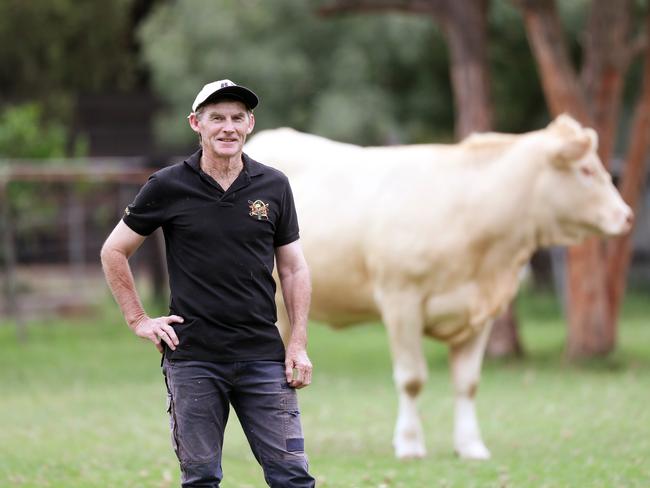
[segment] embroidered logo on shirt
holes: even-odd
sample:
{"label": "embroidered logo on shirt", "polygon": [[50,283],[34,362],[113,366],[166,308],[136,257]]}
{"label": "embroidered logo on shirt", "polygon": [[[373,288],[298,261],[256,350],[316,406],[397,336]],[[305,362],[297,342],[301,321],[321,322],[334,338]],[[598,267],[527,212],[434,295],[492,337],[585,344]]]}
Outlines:
{"label": "embroidered logo on shirt", "polygon": [[269,204],[265,203],[261,200],[257,200],[253,201],[248,200],[250,212],[249,213],[250,216],[257,218],[257,220],[268,220],[268,212]]}

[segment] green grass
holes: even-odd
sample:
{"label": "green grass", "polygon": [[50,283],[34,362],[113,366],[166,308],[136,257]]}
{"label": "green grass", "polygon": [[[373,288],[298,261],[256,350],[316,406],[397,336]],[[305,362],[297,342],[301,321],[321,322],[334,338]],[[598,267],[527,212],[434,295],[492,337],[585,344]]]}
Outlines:
{"label": "green grass", "polygon": [[[394,459],[391,444],[396,404],[385,332],[381,326],[369,325],[336,332],[316,323],[310,329],[310,355],[315,365],[314,384],[299,393],[311,467],[321,487],[414,487],[649,487],[650,479],[650,307],[641,296],[628,300],[619,335],[619,349],[607,359],[572,365],[563,360],[564,329],[554,302],[548,297],[527,297],[519,302],[522,335],[528,358],[518,361],[486,361],[478,401],[483,436],[494,457],[488,462],[459,461],[452,453],[452,401],[445,348],[431,341],[425,344],[431,375],[420,402],[428,449],[427,459],[403,463]],[[169,443],[164,388],[154,347],[133,337],[111,306],[98,319],[30,324],[28,343],[19,344],[10,323],[0,327],[0,486],[50,487],[179,487],[178,467]],[[234,415],[228,427],[223,463],[225,488],[265,486]]]}

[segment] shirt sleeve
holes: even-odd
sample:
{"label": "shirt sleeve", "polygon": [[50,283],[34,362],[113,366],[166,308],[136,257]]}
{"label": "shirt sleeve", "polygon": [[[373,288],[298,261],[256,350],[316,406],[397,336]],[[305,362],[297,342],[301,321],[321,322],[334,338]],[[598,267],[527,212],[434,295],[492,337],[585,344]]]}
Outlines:
{"label": "shirt sleeve", "polygon": [[123,218],[124,223],[135,232],[143,236],[148,236],[164,223],[165,217],[165,208],[163,194],[160,187],[160,183],[154,174],[148,180],[136,196],[133,202],[126,207]]}
{"label": "shirt sleeve", "polygon": [[279,219],[274,238],[274,246],[279,247],[295,241],[299,239],[299,231],[298,220],[292,191],[288,179],[285,179],[285,187],[283,193]]}

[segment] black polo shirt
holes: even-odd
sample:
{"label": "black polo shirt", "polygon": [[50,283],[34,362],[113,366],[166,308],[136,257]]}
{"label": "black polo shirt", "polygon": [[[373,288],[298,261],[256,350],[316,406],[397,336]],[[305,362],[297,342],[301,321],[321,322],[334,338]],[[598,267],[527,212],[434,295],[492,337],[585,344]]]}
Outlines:
{"label": "black polo shirt", "polygon": [[274,297],[276,285],[272,276],[275,248],[299,239],[298,225],[292,192],[287,177],[279,171],[259,163],[243,154],[244,169],[225,193],[218,183],[200,168],[201,149],[184,162],[167,167],[153,174],[125,211],[124,222],[139,235],[147,236],[161,225],[164,233],[171,295],[170,313],[184,317],[184,323],[173,325],[180,342],[174,352],[167,348],[165,354],[168,359],[219,361],[284,360],[285,350],[275,323],[277,319]]}

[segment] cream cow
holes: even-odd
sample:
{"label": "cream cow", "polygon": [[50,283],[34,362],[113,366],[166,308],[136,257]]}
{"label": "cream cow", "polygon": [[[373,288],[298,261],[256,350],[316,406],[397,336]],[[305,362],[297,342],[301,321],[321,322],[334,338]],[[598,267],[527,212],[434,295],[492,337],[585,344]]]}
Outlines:
{"label": "cream cow", "polygon": [[[492,322],[517,293],[519,272],[539,246],[575,244],[588,235],[618,235],[629,231],[633,213],[621,198],[596,154],[597,135],[564,114],[542,130],[516,135],[490,133],[473,135],[459,144],[360,148],[283,128],[264,132],[253,138],[245,149],[252,157],[275,166],[290,176],[301,223],[301,240],[313,276],[312,318],[339,327],[381,318],[387,329],[393,362],[394,378],[399,396],[399,409],[393,444],[398,458],[424,457],[426,446],[415,401],[428,376],[422,345],[424,335],[448,343],[455,398],[454,448],[462,458],[486,459],[490,454],[481,437],[475,410],[475,399],[484,351]],[[286,312],[279,302],[279,327],[286,327]]]}

